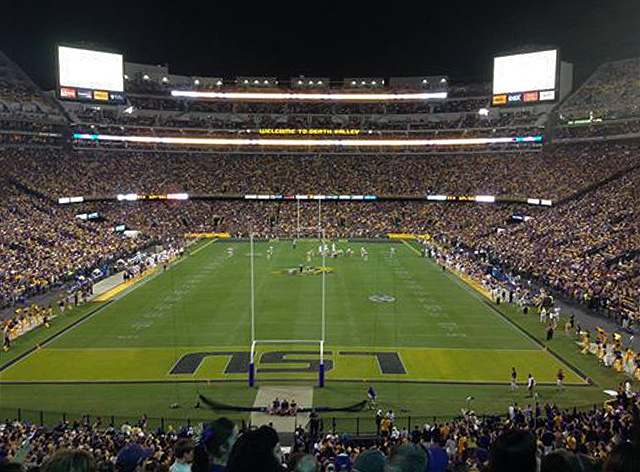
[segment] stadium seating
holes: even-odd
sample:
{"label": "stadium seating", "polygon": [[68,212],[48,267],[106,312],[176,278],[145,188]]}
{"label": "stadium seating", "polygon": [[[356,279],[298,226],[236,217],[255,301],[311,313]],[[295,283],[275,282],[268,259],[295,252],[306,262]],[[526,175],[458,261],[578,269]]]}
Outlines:
{"label": "stadium seating", "polygon": [[[395,456],[405,453],[407,447],[415,447],[430,471],[444,472],[446,466],[462,470],[491,470],[492,462],[498,460],[502,438],[506,435],[533,433],[540,440],[533,444],[531,459],[534,471],[536,456],[543,457],[555,450],[566,450],[571,461],[580,461],[591,470],[609,470],[606,463],[613,448],[614,454],[628,454],[623,459],[633,461],[639,452],[631,446],[624,451],[616,451],[616,445],[628,441],[637,441],[634,435],[632,405],[637,399],[624,397],[624,401],[606,408],[594,408],[588,411],[561,410],[551,404],[528,406],[522,409],[515,407],[507,418],[498,416],[479,419],[472,412],[452,422],[417,425],[411,431],[406,427],[392,424],[389,433],[372,438],[352,438],[325,431],[314,437],[302,426],[296,429],[295,445],[283,458],[283,464],[299,464],[301,454],[308,454],[320,470],[327,471],[330,464],[336,471],[340,464],[354,465],[360,470],[381,470],[386,462],[393,463]],[[116,470],[133,472],[123,467],[124,452],[138,446],[148,459],[145,471],[166,471],[175,460],[174,449],[177,441],[187,438],[204,445],[212,437],[207,424],[199,438],[191,426],[175,431],[170,424],[167,429],[148,430],[145,417],[135,424],[124,423],[121,427],[106,422],[103,418],[66,422],[47,428],[25,422],[7,421],[0,425],[0,461],[15,461],[21,446],[28,437],[31,447],[21,462],[28,467],[47,467],[47,461],[57,459],[55,451],[68,449],[90,451],[100,471],[112,470],[115,461]],[[532,466],[522,458],[512,457],[509,464],[511,468]],[[227,470],[233,472],[234,455],[242,452],[243,442],[238,442]],[[378,469],[369,469],[374,463],[371,450],[381,452]],[[196,461],[191,468],[196,472],[204,472]],[[262,434],[254,429],[252,434]],[[259,454],[254,448],[251,454]]]}
{"label": "stadium seating", "polygon": [[[0,308],[13,311],[52,289],[71,297],[79,286],[78,281],[98,269],[105,275],[121,260],[157,243],[182,245],[187,232],[224,232],[242,238],[251,232],[270,237],[313,236],[319,223],[316,201],[251,201],[244,195],[369,195],[381,197],[374,201],[321,203],[322,225],[328,237],[381,238],[396,232],[427,234],[445,251],[454,255],[457,266],[475,279],[486,276],[486,261],[506,272],[537,283],[629,327],[640,322],[640,172],[638,59],[606,63],[556,111],[527,109],[478,115],[478,109],[489,106],[489,91],[482,87],[452,87],[449,99],[437,104],[351,104],[199,102],[171,98],[164,86],[138,81],[128,83],[133,114],[116,109],[61,105],[45,94],[14,64],[0,52]],[[421,425],[417,434],[395,427],[387,437],[374,439],[376,447],[390,457],[402,443],[422,443],[435,463],[486,467],[487,452],[512,427],[535,432],[542,455],[551,447],[584,456],[597,467],[608,459],[615,445],[632,438],[632,402],[621,396],[619,405],[584,412],[560,410],[551,405],[529,407],[507,418],[464,418],[448,424]],[[259,129],[278,127],[352,129],[377,136],[426,137],[482,137],[544,133],[553,138],[544,148],[535,146],[444,149],[430,152],[341,150],[312,151],[238,149],[217,151],[149,145],[107,146],[93,141],[83,144],[68,138],[75,133],[163,136],[259,135]],[[19,421],[0,424],[0,458],[14,459],[23,440],[29,437],[34,445],[24,463],[39,467],[59,448],[91,449],[100,470],[109,470],[118,452],[132,441],[152,449],[154,465],[146,470],[165,470],[173,461],[172,448],[179,437],[194,437],[194,430],[145,432],[144,425],[122,427],[101,423],[62,423],[49,429]],[[352,464],[368,446],[363,440],[346,440],[329,431],[317,439],[300,430],[296,450],[308,452],[324,468],[341,453],[349,455]],[[426,194],[438,195],[518,197],[520,203],[508,205],[426,201]],[[192,198],[185,201],[119,201],[118,194],[166,195],[185,192]],[[84,197],[84,201],[64,206],[58,203],[62,197]],[[554,203],[548,207],[524,203],[529,199],[548,199]],[[134,235],[115,230],[117,226],[136,231]],[[589,117],[584,127],[572,122]]]}

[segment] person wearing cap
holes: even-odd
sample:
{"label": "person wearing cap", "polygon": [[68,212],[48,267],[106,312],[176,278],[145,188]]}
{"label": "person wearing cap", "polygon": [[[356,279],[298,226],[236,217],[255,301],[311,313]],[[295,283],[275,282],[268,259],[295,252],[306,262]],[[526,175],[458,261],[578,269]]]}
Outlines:
{"label": "person wearing cap", "polygon": [[334,463],[337,470],[351,470],[351,457],[347,453],[342,446],[338,446],[337,451],[337,455],[336,455]]}
{"label": "person wearing cap", "polygon": [[386,462],[386,456],[381,451],[372,449],[361,452],[356,458],[352,472],[383,472]]}
{"label": "person wearing cap", "polygon": [[142,448],[141,444],[133,443],[122,448],[117,455],[115,466],[117,472],[140,472],[144,471],[148,459],[151,457],[152,453],[151,449]]}

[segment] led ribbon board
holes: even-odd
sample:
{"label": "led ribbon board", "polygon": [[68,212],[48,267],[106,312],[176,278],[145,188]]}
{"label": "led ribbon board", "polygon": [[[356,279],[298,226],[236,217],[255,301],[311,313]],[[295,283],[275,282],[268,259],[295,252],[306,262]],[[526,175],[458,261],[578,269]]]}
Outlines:
{"label": "led ribbon board", "polygon": [[380,93],[376,94],[356,93],[298,93],[276,92],[220,92],[188,91],[174,90],[170,93],[173,97],[177,97],[197,99],[216,99],[239,100],[277,100],[282,101],[289,100],[312,101],[402,101],[423,100],[446,99],[448,95],[447,92],[402,93]]}
{"label": "led ribbon board", "polygon": [[166,137],[140,136],[126,136],[78,133],[73,135],[73,139],[80,140],[156,144],[196,145],[203,146],[274,146],[281,147],[285,146],[292,147],[414,147],[447,146],[481,145],[486,144],[511,144],[534,143],[542,142],[542,136],[507,137],[489,138],[461,138],[410,140],[404,139],[391,140],[373,139],[255,139]]}

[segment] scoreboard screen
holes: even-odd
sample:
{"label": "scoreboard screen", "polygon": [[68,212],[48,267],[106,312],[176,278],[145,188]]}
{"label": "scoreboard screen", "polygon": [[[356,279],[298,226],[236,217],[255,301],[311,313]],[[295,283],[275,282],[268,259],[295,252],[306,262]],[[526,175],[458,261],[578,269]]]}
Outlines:
{"label": "scoreboard screen", "polygon": [[119,54],[62,46],[58,46],[58,95],[62,99],[97,102],[108,104],[120,104],[125,103],[123,69],[123,56]]}
{"label": "scoreboard screen", "polygon": [[556,99],[557,92],[558,62],[558,53],[556,49],[497,57],[494,58],[493,85],[493,91],[492,106],[532,105],[541,102],[550,102]]}

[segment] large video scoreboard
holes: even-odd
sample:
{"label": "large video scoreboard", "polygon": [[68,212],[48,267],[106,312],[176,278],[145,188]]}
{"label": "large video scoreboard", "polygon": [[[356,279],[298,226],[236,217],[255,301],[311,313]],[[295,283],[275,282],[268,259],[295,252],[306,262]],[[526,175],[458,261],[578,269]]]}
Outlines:
{"label": "large video scoreboard", "polygon": [[123,68],[123,56],[119,54],[64,46],[58,46],[58,95],[61,99],[94,102],[108,104],[125,104]]}
{"label": "large video scoreboard", "polygon": [[559,61],[557,48],[543,51],[494,57],[492,106],[512,106],[533,105],[538,103],[553,102],[557,99]]}

